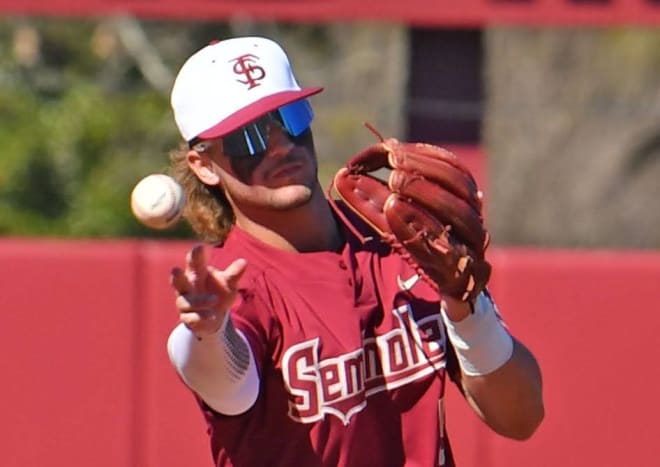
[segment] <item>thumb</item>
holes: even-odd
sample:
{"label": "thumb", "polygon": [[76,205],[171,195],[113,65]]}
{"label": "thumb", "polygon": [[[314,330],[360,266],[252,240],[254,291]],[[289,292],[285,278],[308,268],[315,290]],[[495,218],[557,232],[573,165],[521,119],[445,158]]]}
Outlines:
{"label": "thumb", "polygon": [[220,270],[212,267],[208,267],[213,277],[229,291],[233,291],[237,289],[240,280],[247,268],[247,260],[240,258],[232,262],[225,270]]}

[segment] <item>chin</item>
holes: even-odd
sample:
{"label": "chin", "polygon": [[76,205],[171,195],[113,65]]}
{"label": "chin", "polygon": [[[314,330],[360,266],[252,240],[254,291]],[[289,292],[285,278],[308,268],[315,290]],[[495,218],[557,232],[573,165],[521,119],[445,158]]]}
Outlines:
{"label": "chin", "polygon": [[307,204],[312,200],[314,193],[314,189],[305,185],[289,185],[277,189],[273,192],[269,203],[273,209],[284,211],[298,208]]}

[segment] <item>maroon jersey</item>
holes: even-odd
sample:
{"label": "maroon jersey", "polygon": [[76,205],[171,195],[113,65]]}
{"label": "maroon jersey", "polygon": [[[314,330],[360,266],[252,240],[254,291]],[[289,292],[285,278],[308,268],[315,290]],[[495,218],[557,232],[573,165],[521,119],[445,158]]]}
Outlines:
{"label": "maroon jersey", "polygon": [[248,260],[248,268],[241,282],[240,298],[231,311],[232,323],[246,336],[254,353],[261,382],[259,397],[253,407],[242,415],[228,416],[217,413],[201,402],[209,428],[212,450],[217,465],[267,466],[454,466],[444,429],[443,399],[447,367],[446,338],[437,294],[415,275],[414,270],[385,244],[375,240],[363,244],[348,230],[344,229],[345,245],[338,252],[293,253],[272,248],[235,227],[222,247],[214,249],[210,264],[223,269],[237,257]]}

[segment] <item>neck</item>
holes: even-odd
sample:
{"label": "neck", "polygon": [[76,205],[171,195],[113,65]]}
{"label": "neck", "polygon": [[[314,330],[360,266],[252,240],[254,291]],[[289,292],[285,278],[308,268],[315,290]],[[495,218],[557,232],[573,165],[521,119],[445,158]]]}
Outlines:
{"label": "neck", "polygon": [[236,212],[236,225],[254,237],[274,247],[288,251],[301,252],[336,250],[340,247],[342,240],[338,225],[331,209],[320,187],[314,193],[311,200],[303,206],[285,211],[271,211],[246,214],[241,212]]}

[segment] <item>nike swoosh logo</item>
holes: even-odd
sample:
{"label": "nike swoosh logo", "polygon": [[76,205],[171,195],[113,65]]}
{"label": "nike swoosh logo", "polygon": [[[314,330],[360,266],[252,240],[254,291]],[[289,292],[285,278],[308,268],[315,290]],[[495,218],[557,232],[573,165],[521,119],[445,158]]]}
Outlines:
{"label": "nike swoosh logo", "polygon": [[397,282],[400,289],[404,291],[408,291],[411,290],[414,285],[419,281],[420,277],[418,274],[414,274],[414,275],[404,281],[399,274],[397,277]]}

